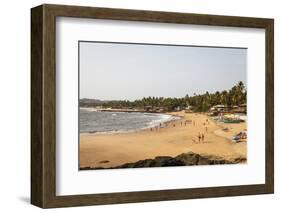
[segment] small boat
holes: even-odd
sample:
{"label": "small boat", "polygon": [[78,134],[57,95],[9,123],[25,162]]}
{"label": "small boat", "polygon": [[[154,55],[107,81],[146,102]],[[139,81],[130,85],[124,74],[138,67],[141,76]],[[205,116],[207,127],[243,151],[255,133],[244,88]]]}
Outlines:
{"label": "small boat", "polygon": [[232,138],[232,141],[235,142],[247,142],[247,131],[243,131],[239,133]]}
{"label": "small boat", "polygon": [[240,123],[243,121],[239,119],[224,119],[223,122],[226,123]]}

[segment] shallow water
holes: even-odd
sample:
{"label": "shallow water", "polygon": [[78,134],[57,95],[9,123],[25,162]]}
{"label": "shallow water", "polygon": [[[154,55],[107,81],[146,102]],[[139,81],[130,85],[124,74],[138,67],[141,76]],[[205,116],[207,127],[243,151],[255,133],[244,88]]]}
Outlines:
{"label": "shallow water", "polygon": [[84,108],[80,108],[80,133],[105,133],[124,132],[135,131],[161,125],[160,124],[168,121],[177,119],[177,117],[169,115],[156,113],[151,113],[129,112],[102,112]]}

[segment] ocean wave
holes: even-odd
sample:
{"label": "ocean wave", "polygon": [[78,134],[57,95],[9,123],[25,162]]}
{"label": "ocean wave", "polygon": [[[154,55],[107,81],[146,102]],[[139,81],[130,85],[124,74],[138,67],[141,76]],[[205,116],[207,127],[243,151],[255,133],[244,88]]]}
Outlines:
{"label": "ocean wave", "polygon": [[160,118],[156,120],[151,121],[148,123],[148,127],[146,128],[151,128],[161,125],[159,124],[164,124],[170,121],[176,120],[180,119],[180,117],[171,115],[163,114],[159,114],[160,116]]}
{"label": "ocean wave", "polygon": [[[90,123],[88,119],[88,125],[84,124],[84,129],[80,129],[80,134],[93,134],[97,135],[106,134],[129,133],[142,131],[145,130],[156,127],[165,127],[167,122],[180,119],[180,117],[172,115],[156,113],[142,113],[138,112],[134,113],[129,113],[128,116],[130,116],[130,121],[124,120],[125,116],[123,113],[102,112],[98,112],[99,114],[104,113],[109,120],[106,122],[104,121],[103,125],[99,125],[95,128],[96,127],[89,128]],[[123,116],[120,118],[124,125],[118,125],[117,123],[120,122],[119,118],[117,119],[119,113],[119,115],[123,114]],[[97,111],[89,111],[88,109],[87,113],[95,112]],[[81,121],[85,119],[80,119],[80,126],[82,125]],[[95,118],[96,120],[98,116],[96,114]],[[115,117],[114,119],[111,117]],[[113,123],[117,122],[116,124]]]}
{"label": "ocean wave", "polygon": [[99,111],[95,108],[87,107],[80,107],[80,110],[82,110],[90,112],[96,112]]}

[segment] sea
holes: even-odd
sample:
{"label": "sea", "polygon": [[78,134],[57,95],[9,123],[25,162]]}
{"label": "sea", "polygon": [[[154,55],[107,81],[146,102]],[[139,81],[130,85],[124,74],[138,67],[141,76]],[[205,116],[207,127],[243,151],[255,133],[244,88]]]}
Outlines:
{"label": "sea", "polygon": [[142,130],[158,126],[164,127],[166,122],[179,119],[179,117],[174,116],[165,114],[155,113],[130,112],[112,112],[98,111],[92,108],[80,108],[80,112],[79,116],[80,122],[80,133],[105,134],[109,134],[127,132],[133,132]]}

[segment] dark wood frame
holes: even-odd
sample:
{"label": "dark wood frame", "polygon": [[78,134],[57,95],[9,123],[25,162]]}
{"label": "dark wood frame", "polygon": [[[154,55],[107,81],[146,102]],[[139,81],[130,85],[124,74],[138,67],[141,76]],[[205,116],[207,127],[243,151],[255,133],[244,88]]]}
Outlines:
{"label": "dark wood frame", "polygon": [[[225,196],[230,196],[260,194],[274,193],[274,19],[208,15],[133,10],[119,9],[101,8],[55,5],[42,5],[31,9],[31,203],[43,208],[107,204],[139,202],[171,200]],[[266,135],[265,139],[266,143],[266,147],[265,151],[266,157],[266,170],[265,184],[236,186],[229,186],[188,189],[178,189],[151,191],[112,193],[81,195],[56,196],[56,86],[56,70],[55,66],[56,62],[56,43],[55,39],[56,31],[56,17],[69,17],[103,19],[167,23],[188,24],[237,27],[258,28],[265,29],[266,35],[266,117]]]}

